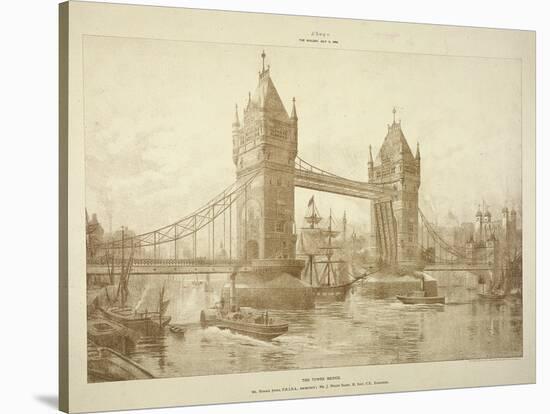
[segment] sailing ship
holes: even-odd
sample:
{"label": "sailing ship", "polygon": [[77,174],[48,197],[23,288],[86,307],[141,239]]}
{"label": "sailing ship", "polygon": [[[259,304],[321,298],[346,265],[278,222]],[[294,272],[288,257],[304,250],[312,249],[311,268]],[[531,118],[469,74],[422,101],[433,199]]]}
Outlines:
{"label": "sailing ship", "polygon": [[171,317],[165,315],[170,300],[164,300],[165,290],[165,283],[162,287],[159,293],[158,310],[152,311],[138,312],[138,310],[127,305],[129,293],[128,287],[134,255],[134,249],[132,248],[128,261],[124,262],[124,254],[122,254],[121,271],[118,285],[115,297],[111,299],[106,288],[106,295],[109,305],[106,307],[100,307],[99,310],[104,317],[128,328],[145,332],[147,334],[158,334],[170,322]]}
{"label": "sailing ship", "polygon": [[[327,222],[327,227],[323,228],[319,225],[323,220],[315,203],[314,195],[308,202],[308,212],[304,218],[308,226],[301,229],[297,255],[305,258],[306,263],[303,273],[303,279],[310,283],[317,298],[330,300],[341,301],[345,300],[353,284],[357,279],[351,277],[347,271],[348,263],[343,260],[335,259],[335,253],[342,248],[334,244],[333,240],[341,233],[335,229],[335,225],[331,209]],[[322,267],[321,271],[317,270],[320,265]]]}
{"label": "sailing ship", "polygon": [[502,268],[499,276],[495,278],[491,278],[488,289],[486,289],[487,284],[484,284],[484,291],[477,294],[481,299],[491,301],[496,301],[504,299],[508,296],[516,296],[521,298],[522,281],[521,278],[521,261],[522,257],[521,254],[517,254],[511,259],[506,261],[506,265]]}

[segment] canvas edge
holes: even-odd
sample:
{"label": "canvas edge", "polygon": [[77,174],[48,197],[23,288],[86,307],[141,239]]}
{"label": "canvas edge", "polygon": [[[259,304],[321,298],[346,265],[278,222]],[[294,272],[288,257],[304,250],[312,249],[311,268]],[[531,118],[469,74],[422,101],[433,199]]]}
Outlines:
{"label": "canvas edge", "polygon": [[58,254],[59,300],[59,311],[58,320],[59,324],[58,353],[58,390],[59,398],[58,407],[61,411],[69,412],[69,389],[68,342],[69,336],[68,325],[68,189],[68,84],[69,58],[68,54],[69,36],[69,1],[58,4],[58,21],[59,65],[58,74],[59,78],[58,93],[59,116],[58,169],[58,191],[59,213],[58,236],[59,250]]}

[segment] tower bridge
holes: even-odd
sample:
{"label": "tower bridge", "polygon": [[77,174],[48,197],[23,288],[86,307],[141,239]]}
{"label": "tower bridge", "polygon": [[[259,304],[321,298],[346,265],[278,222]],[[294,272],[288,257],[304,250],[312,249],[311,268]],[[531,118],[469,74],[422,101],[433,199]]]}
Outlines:
{"label": "tower bridge", "polygon": [[[375,159],[369,145],[368,181],[361,181],[342,177],[312,165],[297,155],[298,131],[298,115],[294,98],[289,116],[270,75],[270,67],[265,65],[265,53],[262,53],[262,68],[258,75],[258,84],[253,94],[249,93],[241,118],[236,104],[232,129],[232,157],[236,172],[235,182],[201,207],[174,223],[139,235],[102,242],[88,248],[88,274],[98,275],[112,272],[116,259],[131,249],[134,253],[134,271],[143,274],[183,274],[202,273],[255,272],[264,276],[283,271],[299,278],[304,262],[296,259],[295,206],[294,196],[296,187],[370,200],[371,232],[379,261],[389,265],[407,266],[420,264],[430,249],[439,245],[438,261],[448,266],[457,265],[464,267],[465,256],[438,236],[418,207],[418,193],[421,181],[421,161],[419,145],[414,156],[401,129],[401,121],[396,121],[394,108],[392,123],[387,125],[387,133]],[[178,258],[178,243],[185,240],[192,250],[192,257]],[[208,252],[200,254],[197,239],[199,233],[208,235]],[[158,257],[161,245],[173,245],[172,259]],[[219,242],[224,253],[220,258],[215,251]],[[102,258],[111,256],[111,261]]]}

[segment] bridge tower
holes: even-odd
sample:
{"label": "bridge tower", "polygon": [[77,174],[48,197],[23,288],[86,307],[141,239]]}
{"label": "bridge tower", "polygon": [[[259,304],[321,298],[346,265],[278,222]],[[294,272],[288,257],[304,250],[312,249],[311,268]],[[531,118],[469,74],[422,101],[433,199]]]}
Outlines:
{"label": "bridge tower", "polygon": [[417,262],[419,257],[418,242],[418,193],[420,185],[420,152],[418,144],[414,157],[401,128],[401,121],[396,122],[395,117],[396,111],[394,107],[393,112],[393,123],[387,126],[388,130],[382,145],[374,161],[372,157],[372,152],[369,147],[368,177],[370,182],[390,186],[395,190],[395,194],[391,200],[373,201],[371,209],[371,226],[376,248],[377,254],[384,262],[392,264],[413,265]]}
{"label": "bridge tower", "polygon": [[262,69],[258,75],[258,84],[254,93],[249,94],[241,126],[237,107],[233,124],[233,161],[236,167],[236,177],[238,182],[245,182],[252,174],[258,174],[246,192],[237,202],[237,238],[238,254],[240,258],[248,261],[256,259],[294,259],[296,239],[294,220],[294,171],[297,152],[297,117],[294,99],[290,117],[285,108],[270,76],[270,67],[265,65],[265,52],[262,52]]}

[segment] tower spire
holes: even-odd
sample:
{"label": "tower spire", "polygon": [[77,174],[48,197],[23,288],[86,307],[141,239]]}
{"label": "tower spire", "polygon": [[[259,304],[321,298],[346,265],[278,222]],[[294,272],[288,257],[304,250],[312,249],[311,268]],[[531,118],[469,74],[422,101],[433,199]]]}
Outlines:
{"label": "tower spire", "polygon": [[297,116],[295,102],[295,97],[293,97],[292,100],[293,103],[292,110],[291,114],[290,119],[295,120],[297,120]]}
{"label": "tower spire", "polygon": [[396,109],[394,106],[392,111],[393,115],[393,124],[395,124],[395,121]]}
{"label": "tower spire", "polygon": [[369,146],[369,164],[373,164],[372,150],[372,146],[370,144]]}
{"label": "tower spire", "polygon": [[419,143],[417,140],[416,156],[415,158],[418,160],[420,160],[420,152],[419,147]]}
{"label": "tower spire", "polygon": [[233,125],[238,127],[239,126],[240,126],[238,111],[238,106],[239,105],[235,104],[235,115]]}
{"label": "tower spire", "polygon": [[266,58],[265,50],[263,50],[261,55],[262,59],[262,73],[265,72],[265,56]]}

